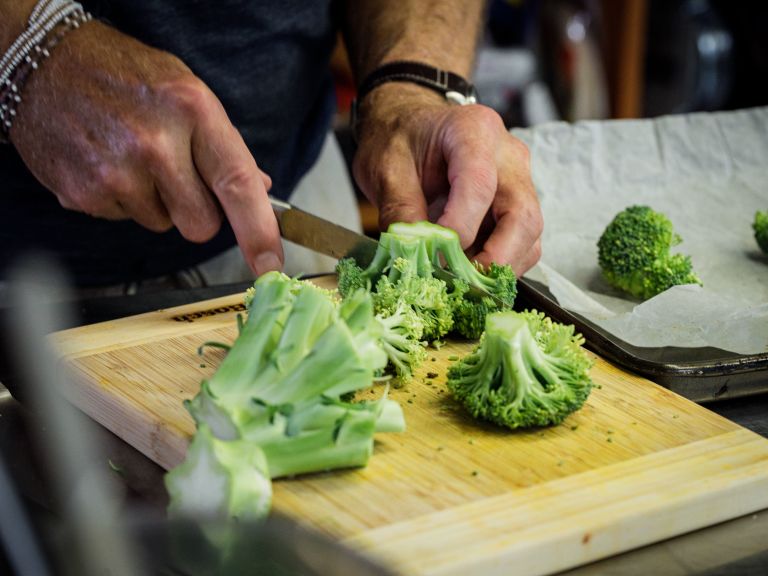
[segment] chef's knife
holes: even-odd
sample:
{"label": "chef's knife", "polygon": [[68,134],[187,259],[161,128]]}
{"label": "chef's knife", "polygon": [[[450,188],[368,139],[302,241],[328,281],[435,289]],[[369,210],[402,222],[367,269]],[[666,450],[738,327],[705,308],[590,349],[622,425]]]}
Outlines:
{"label": "chef's knife", "polygon": [[[298,208],[284,201],[271,197],[270,198],[279,226],[281,236],[285,239],[310,249],[338,259],[352,257],[360,267],[365,268],[370,264],[378,247],[378,241],[343,227]],[[488,297],[492,299],[501,307],[505,306],[503,302],[495,296],[477,286],[470,286],[469,294],[479,298]],[[436,268],[433,275],[451,285],[456,278],[454,274],[441,268]]]}

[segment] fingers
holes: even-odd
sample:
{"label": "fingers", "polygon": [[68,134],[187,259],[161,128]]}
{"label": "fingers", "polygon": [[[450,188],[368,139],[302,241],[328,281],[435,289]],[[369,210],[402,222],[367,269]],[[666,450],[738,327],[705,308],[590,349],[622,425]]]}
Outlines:
{"label": "fingers", "polygon": [[399,145],[395,143],[387,146],[384,153],[375,162],[364,156],[356,156],[353,168],[356,180],[364,193],[378,207],[380,230],[386,230],[393,222],[414,222],[427,219],[427,207],[413,155],[406,144]]}
{"label": "fingers", "polygon": [[541,255],[541,243],[540,238],[543,228],[543,220],[537,196],[530,175],[528,150],[522,143],[511,137],[500,157],[498,190],[493,202],[492,213],[496,224],[476,258],[483,266],[494,262],[511,264],[517,275],[521,276],[537,262]]}
{"label": "fingers", "polygon": [[195,242],[205,242],[213,238],[220,228],[222,219],[222,214],[217,202],[199,175],[193,161],[189,144],[185,141],[177,141],[176,145],[170,142],[158,146],[158,150],[147,160],[147,165],[154,178],[158,196],[170,217],[173,224],[186,239]]}
{"label": "fingers", "polygon": [[499,130],[505,130],[498,115],[488,109],[478,107],[464,118],[457,118],[447,131],[443,147],[448,167],[448,181],[450,186],[447,203],[442,214],[437,223],[455,230],[459,235],[463,248],[467,248],[474,242],[481,225],[493,202],[497,191],[498,184],[496,160]]}
{"label": "fingers", "polygon": [[239,133],[231,124],[218,100],[209,98],[199,116],[199,120],[192,134],[192,154],[195,165],[206,186],[215,194],[229,221],[245,258],[255,274],[260,275],[271,270],[278,270],[282,268],[283,255],[278,226],[268,198],[267,190],[271,182],[259,169]]}

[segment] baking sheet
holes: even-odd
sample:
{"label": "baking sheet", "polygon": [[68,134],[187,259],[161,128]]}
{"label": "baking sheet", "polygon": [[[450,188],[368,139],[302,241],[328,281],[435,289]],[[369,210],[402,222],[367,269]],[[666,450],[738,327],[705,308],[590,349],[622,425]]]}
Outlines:
{"label": "baking sheet", "polygon": [[[577,313],[618,339],[637,347],[714,348],[748,356],[768,352],[768,259],[758,250],[751,227],[755,211],[768,209],[768,107],[736,111],[670,116],[653,120],[597,121],[546,124],[513,132],[527,143],[531,151],[533,179],[540,198],[545,219],[542,261],[527,277],[546,286],[564,309]],[[705,286],[679,286],[644,302],[635,301],[612,288],[603,280],[597,262],[597,240],[609,222],[620,211],[633,204],[646,204],[668,215],[684,242],[675,249],[689,255]]]}

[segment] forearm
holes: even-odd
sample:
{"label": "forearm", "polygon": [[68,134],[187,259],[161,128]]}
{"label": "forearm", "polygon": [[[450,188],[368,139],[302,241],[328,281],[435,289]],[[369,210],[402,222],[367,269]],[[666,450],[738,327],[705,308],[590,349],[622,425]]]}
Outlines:
{"label": "forearm", "polygon": [[23,32],[26,27],[27,19],[31,13],[36,0],[0,0],[0,53],[5,52],[19,35]]}
{"label": "forearm", "polygon": [[395,3],[390,0],[348,0],[345,7],[343,27],[352,67],[358,82],[380,65],[397,60],[415,60],[469,77],[473,66],[475,52],[485,14],[485,3],[481,0],[399,0]]}

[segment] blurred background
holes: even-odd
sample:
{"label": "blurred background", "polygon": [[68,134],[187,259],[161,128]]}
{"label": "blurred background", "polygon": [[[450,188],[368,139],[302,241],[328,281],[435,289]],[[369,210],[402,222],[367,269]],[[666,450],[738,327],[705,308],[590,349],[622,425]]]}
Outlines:
{"label": "blurred background", "polygon": [[[474,79],[482,103],[495,108],[509,127],[526,127],[545,122],[596,119],[625,119],[704,111],[726,110],[768,105],[768,35],[764,32],[768,18],[768,4],[731,2],[724,0],[491,0],[486,28],[477,59]],[[355,148],[348,128],[349,108],[356,92],[341,41],[334,57],[338,104],[336,131],[348,161]],[[376,235],[377,213],[358,193],[365,232]]]}

